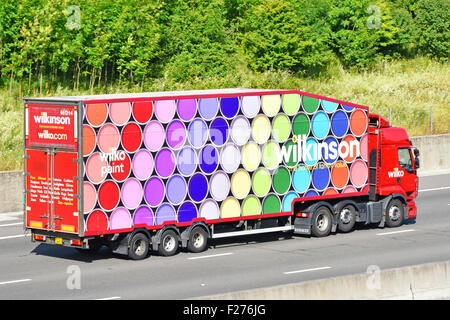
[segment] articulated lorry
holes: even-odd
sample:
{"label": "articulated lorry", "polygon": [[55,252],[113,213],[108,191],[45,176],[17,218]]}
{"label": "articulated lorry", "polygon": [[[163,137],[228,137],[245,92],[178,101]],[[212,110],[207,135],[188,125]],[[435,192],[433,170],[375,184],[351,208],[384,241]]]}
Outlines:
{"label": "articulated lorry", "polygon": [[206,250],[210,239],[274,232],[323,237],[335,232],[350,232],[357,224],[373,224],[379,227],[396,227],[416,216],[415,198],[418,194],[419,151],[414,147],[404,129],[391,126],[382,116],[369,113],[369,107],[294,90],[222,89],[208,90],[38,98],[24,98],[24,228],[31,231],[31,241],[72,247],[95,252],[100,246],[107,245],[114,252],[127,255],[136,260],[145,258],[151,250],[165,256],[174,255],[180,247],[196,253]]}

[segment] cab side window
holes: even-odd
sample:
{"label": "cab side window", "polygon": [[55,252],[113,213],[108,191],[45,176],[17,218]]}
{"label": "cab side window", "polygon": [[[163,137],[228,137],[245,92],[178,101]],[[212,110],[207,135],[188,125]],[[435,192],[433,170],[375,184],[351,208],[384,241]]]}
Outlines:
{"label": "cab side window", "polygon": [[398,155],[399,165],[408,172],[412,172],[413,170],[412,160],[411,155],[409,148],[399,148],[398,151]]}

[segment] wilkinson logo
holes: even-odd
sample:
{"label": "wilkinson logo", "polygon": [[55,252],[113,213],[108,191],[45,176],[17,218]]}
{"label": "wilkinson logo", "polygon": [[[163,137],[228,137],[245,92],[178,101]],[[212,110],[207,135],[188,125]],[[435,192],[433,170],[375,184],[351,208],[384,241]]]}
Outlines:
{"label": "wilkinson logo", "polygon": [[70,117],[66,116],[49,116],[48,117],[47,112],[42,112],[40,116],[36,115],[35,114],[34,119],[35,123],[42,124],[53,124],[70,125]]}
{"label": "wilkinson logo", "polygon": [[394,178],[403,177],[405,172],[402,170],[397,169],[399,168],[394,168],[394,171],[388,171],[388,174],[389,178]]}

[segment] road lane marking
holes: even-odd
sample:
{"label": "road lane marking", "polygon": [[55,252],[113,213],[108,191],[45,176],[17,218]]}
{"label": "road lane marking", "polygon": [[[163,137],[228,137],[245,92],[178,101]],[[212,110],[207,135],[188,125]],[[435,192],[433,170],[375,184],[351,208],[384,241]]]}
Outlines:
{"label": "road lane marking", "polygon": [[2,282],[0,282],[0,285],[3,285],[17,283],[30,281],[33,279],[20,279],[18,280],[14,280]]}
{"label": "road lane marking", "polygon": [[17,223],[4,224],[0,224],[0,227],[14,226],[17,225],[23,225],[23,223],[21,222]]}
{"label": "road lane marking", "polygon": [[375,234],[379,236],[384,235],[388,235],[400,233],[403,233],[417,231],[414,229],[409,229],[407,230],[403,230],[390,232],[380,233]]}
{"label": "road lane marking", "polygon": [[95,300],[114,300],[121,299],[121,297],[117,296],[112,296],[114,297],[100,298]]}
{"label": "road lane marking", "polygon": [[443,190],[450,189],[450,187],[438,187],[440,188],[435,188],[427,189],[419,190],[419,192],[423,192],[434,191]]}
{"label": "road lane marking", "polygon": [[223,256],[231,255],[234,253],[231,252],[227,253],[219,254],[203,256],[193,257],[188,258],[188,260],[194,260],[198,259],[209,258]]}
{"label": "road lane marking", "polygon": [[15,235],[9,236],[0,237],[0,240],[2,240],[16,238],[28,236],[31,236],[28,234],[23,234],[19,235]]}
{"label": "road lane marking", "polygon": [[282,272],[287,275],[289,274],[302,273],[306,272],[322,270],[329,269],[332,267],[327,266],[325,267],[321,267],[309,269],[298,270],[294,271]]}

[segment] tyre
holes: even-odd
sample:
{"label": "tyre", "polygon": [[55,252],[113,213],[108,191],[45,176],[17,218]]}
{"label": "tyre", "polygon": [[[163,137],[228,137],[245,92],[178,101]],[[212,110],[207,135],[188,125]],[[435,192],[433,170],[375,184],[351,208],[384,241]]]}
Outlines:
{"label": "tyre", "polygon": [[312,225],[312,234],[317,237],[323,237],[328,236],[331,231],[332,225],[332,215],[329,209],[325,207],[319,207],[315,212],[313,216]]}
{"label": "tyre", "polygon": [[386,226],[391,227],[398,227],[402,225],[403,224],[404,216],[404,206],[402,202],[398,199],[394,199],[390,201],[386,210]]}
{"label": "tyre", "polygon": [[356,211],[353,205],[346,205],[341,209],[339,213],[339,217],[338,230],[345,233],[351,231],[354,227],[356,220]]}
{"label": "tyre", "polygon": [[208,243],[208,235],[206,231],[201,227],[195,227],[191,230],[188,242],[188,249],[190,252],[197,253],[205,251],[207,247]]}
{"label": "tyre", "polygon": [[158,251],[160,255],[165,256],[170,256],[175,255],[177,251],[179,246],[178,236],[175,231],[171,230],[167,230],[162,234],[161,239],[161,241],[158,247]]}
{"label": "tyre", "polygon": [[129,244],[128,255],[131,259],[136,260],[140,260],[146,258],[148,254],[149,250],[149,240],[147,236],[145,234],[141,233],[137,233],[132,236],[132,237]]}

